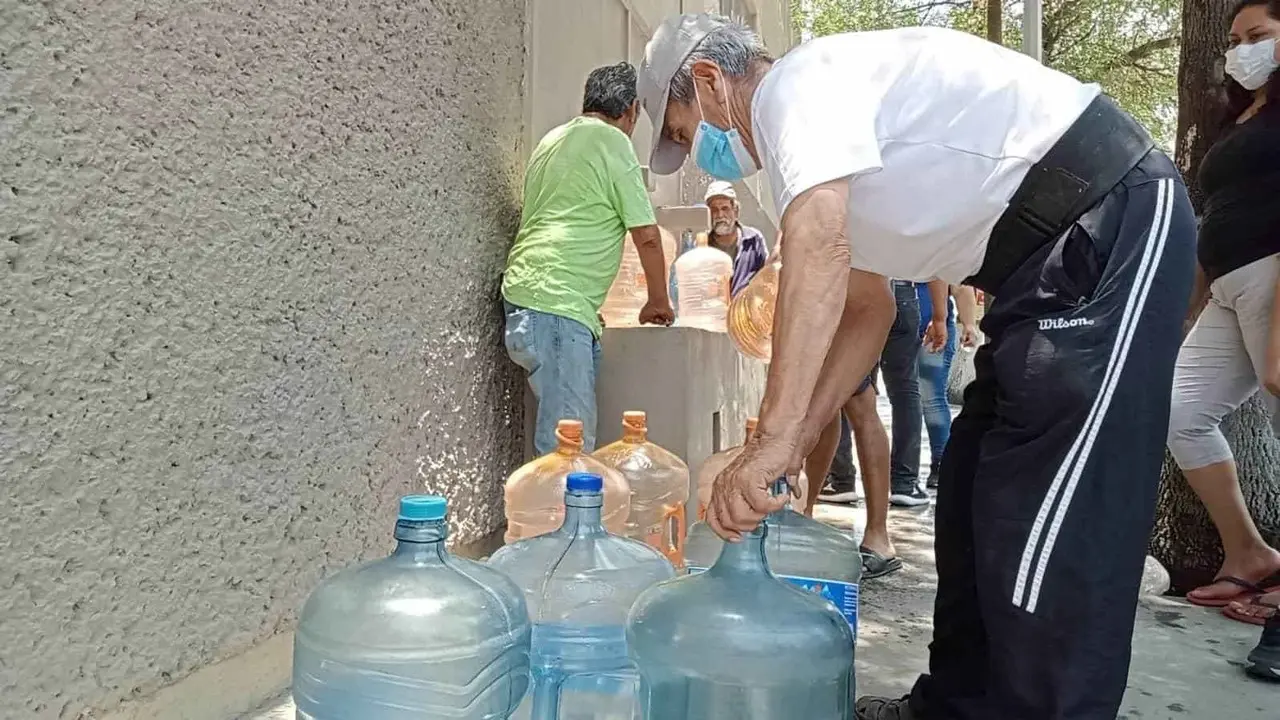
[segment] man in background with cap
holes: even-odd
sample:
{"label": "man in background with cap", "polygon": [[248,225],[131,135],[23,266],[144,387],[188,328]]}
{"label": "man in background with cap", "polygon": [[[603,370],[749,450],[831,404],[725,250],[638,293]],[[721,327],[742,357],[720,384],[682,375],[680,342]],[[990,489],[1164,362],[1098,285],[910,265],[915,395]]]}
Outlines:
{"label": "man in background with cap", "polygon": [[976,352],[976,373],[942,459],[936,511],[937,592],[929,668],[906,699],[862,698],[856,705],[861,720],[1115,720],[1126,685],[1135,610],[1165,446],[1173,372],[1194,269],[1195,219],[1178,171],[1138,124],[1090,86],[1016,52],[960,32],[928,27],[836,35],[811,40],[775,62],[752,29],[714,15],[682,15],[662,23],[647,46],[637,86],[655,131],[649,168],[660,175],[675,172],[691,153],[700,169],[734,183],[762,168],[768,173],[785,242],[769,372],[757,433],[716,482],[706,521],[723,537],[734,542],[785,503],[768,492],[778,475],[794,475],[820,432],[866,376],[878,357],[896,309],[887,278],[968,284],[995,296],[981,328],[990,341]]}
{"label": "man in background with cap", "polygon": [[705,203],[710,211],[712,226],[708,235],[709,246],[727,253],[734,261],[731,282],[731,295],[735,295],[743,289],[764,265],[769,254],[763,234],[756,228],[742,225],[739,220],[739,204],[732,183],[714,180],[708,187],[705,196]]}

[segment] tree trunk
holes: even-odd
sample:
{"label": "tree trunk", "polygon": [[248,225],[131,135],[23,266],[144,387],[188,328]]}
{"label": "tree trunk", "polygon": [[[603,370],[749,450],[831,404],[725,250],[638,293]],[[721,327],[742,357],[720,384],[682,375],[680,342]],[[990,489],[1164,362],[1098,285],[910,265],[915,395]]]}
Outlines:
{"label": "tree trunk", "polygon": [[1201,208],[1202,199],[1195,179],[1204,155],[1217,138],[1225,97],[1223,90],[1223,68],[1231,10],[1237,0],[1184,0],[1180,49],[1179,90],[1179,108],[1176,141],[1176,163],[1187,181],[1197,212]]}
{"label": "tree trunk", "polygon": [[[1184,0],[1183,10],[1176,161],[1187,182],[1198,210],[1203,199],[1195,182],[1201,160],[1218,135],[1223,107],[1222,81],[1223,56],[1233,0]],[[1223,558],[1219,537],[1203,507],[1170,457],[1166,457],[1157,507],[1157,516],[1150,546],[1151,554],[1169,570],[1174,591],[1181,593],[1212,580]],[[1275,438],[1267,411],[1256,396],[1224,421],[1222,428],[1231,445],[1237,463],[1241,487],[1247,506],[1267,541],[1275,546],[1280,540],[1280,478],[1274,470],[1280,466],[1280,445]]]}
{"label": "tree trunk", "polygon": [[992,42],[999,44],[1003,44],[1003,0],[986,0],[987,8],[986,20],[987,28],[987,39]]}

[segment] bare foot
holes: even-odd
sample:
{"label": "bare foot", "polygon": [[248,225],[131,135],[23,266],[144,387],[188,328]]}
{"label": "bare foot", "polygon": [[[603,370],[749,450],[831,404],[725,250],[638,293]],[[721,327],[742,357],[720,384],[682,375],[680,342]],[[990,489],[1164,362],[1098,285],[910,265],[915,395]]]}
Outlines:
{"label": "bare foot", "polygon": [[1224,610],[1224,614],[1231,618],[1259,625],[1265,624],[1266,620],[1275,614],[1280,606],[1280,591],[1257,596],[1245,601],[1231,601]]}
{"label": "bare foot", "polygon": [[[1223,564],[1217,575],[1218,578],[1233,577],[1254,584],[1260,583],[1280,571],[1280,552],[1268,547],[1265,551],[1242,558],[1233,558]],[[1218,580],[1210,584],[1191,591],[1187,596],[1190,600],[1203,602],[1228,601],[1247,593],[1247,589],[1238,584],[1222,580]]]}

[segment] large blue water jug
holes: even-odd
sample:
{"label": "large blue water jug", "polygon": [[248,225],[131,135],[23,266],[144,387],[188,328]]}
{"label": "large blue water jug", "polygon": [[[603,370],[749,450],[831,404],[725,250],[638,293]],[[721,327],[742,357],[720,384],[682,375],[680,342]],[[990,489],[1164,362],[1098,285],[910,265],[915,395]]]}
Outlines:
{"label": "large blue water jug", "polygon": [[637,679],[625,644],[625,622],[628,610],[644,589],[675,576],[674,568],[660,552],[640,542],[607,533],[601,524],[602,482],[600,475],[575,472],[566,479],[564,524],[556,531],[506,546],[494,554],[489,563],[512,578],[525,594],[533,625],[532,660],[533,693],[518,717],[531,717],[535,720],[631,720],[638,716]]}
{"label": "large blue water jug", "polygon": [[850,720],[853,716],[853,634],[847,621],[829,600],[773,576],[766,558],[765,541],[772,528],[763,523],[739,542],[725,544],[717,561],[709,570],[660,584],[644,593],[632,608],[626,638],[642,679],[640,693],[644,720]]}
{"label": "large blue water jug", "polygon": [[[789,505],[782,510],[769,515],[764,522],[770,527],[765,547],[771,570],[779,577],[803,589],[820,594],[835,604],[846,618],[856,638],[858,627],[859,594],[862,566],[858,542],[848,534],[797,512]],[[706,523],[702,521],[691,528],[686,544],[686,567],[690,573],[700,572],[710,567],[719,556],[724,543]],[[774,487],[777,493],[787,492],[784,480]]]}
{"label": "large blue water jug", "polygon": [[447,553],[446,500],[433,496],[402,497],[395,532],[397,546],[392,556],[342,571],[319,585],[305,604],[294,641],[293,694],[300,720],[506,720],[515,711],[528,689],[530,626],[522,593],[510,580],[488,567]]}

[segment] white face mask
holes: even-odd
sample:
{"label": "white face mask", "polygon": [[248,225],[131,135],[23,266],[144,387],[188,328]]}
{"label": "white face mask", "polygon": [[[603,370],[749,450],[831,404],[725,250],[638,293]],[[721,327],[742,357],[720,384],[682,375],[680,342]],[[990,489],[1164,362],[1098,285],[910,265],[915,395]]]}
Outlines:
{"label": "white face mask", "polygon": [[1254,91],[1265,85],[1272,74],[1280,65],[1275,58],[1277,39],[1272,38],[1252,44],[1242,44],[1227,50],[1225,69],[1228,74],[1247,90]]}

